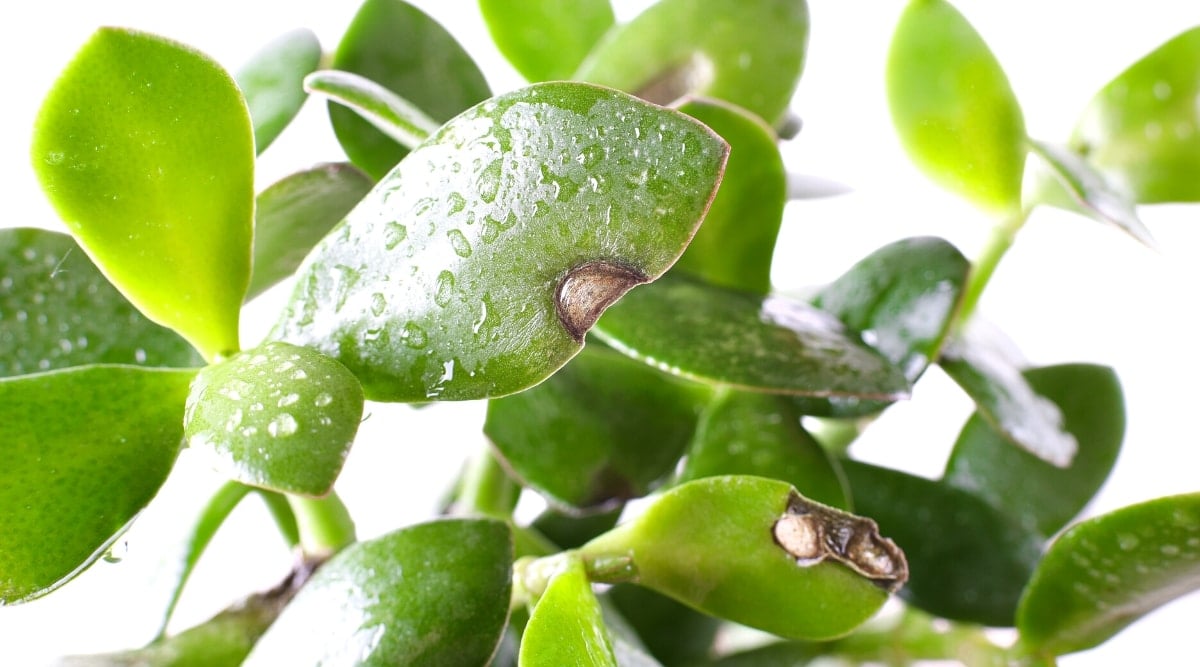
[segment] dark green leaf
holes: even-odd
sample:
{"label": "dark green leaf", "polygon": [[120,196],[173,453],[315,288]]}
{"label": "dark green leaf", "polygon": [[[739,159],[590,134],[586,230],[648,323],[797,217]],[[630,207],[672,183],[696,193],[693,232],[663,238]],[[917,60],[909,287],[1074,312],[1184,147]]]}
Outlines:
{"label": "dark green leaf", "polygon": [[363,395],[355,377],[336,361],[310,349],[277,342],[271,342],[238,354],[221,363],[202,369],[192,384],[183,423],[188,446],[205,454],[216,469],[241,483],[295,494],[322,496],[331,490],[355,436],[363,412]]}
{"label": "dark green leaf", "polygon": [[290,175],[270,186],[257,196],[253,268],[246,299],[255,297],[279,281],[293,274],[311,249],[369,192],[373,182],[363,173],[347,163],[329,163]]}
{"label": "dark green leaf", "polygon": [[629,23],[611,30],[572,77],[628,91],[664,105],[691,93],[729,101],[774,124],[783,117],[797,85],[803,67],[809,27],[808,11],[804,0],[661,0]]}
{"label": "dark green leaf", "polygon": [[154,496],[170,472],[182,442],[182,417],[188,385],[196,371],[135,368],[126,366],[88,366],[0,380],[0,509],[0,605],[26,601],[50,593],[95,561]]}
{"label": "dark green leaf", "polygon": [[369,666],[408,664],[455,665],[484,665],[492,655],[503,632],[511,595],[512,542],[505,523],[486,519],[458,519],[421,524],[347,547],[319,569],[258,643],[244,664],[248,667],[274,667],[281,665],[346,664]]}
{"label": "dark green leaf", "polygon": [[480,0],[479,7],[493,40],[500,51],[525,78],[531,82],[569,79],[591,49],[615,22],[610,0],[577,0],[567,3],[556,0]]}
{"label": "dark green leaf", "polygon": [[691,664],[708,656],[712,649],[721,620],[699,612],[670,598],[643,587],[632,584],[618,584],[610,589],[607,597],[635,632],[638,639],[653,656],[666,665]]}
{"label": "dark green leaf", "polygon": [[624,507],[619,507],[613,510],[576,516],[550,508],[540,513],[530,526],[563,550],[578,547],[615,526]]}
{"label": "dark green leaf", "polygon": [[843,461],[857,513],[872,518],[907,554],[911,576],[901,595],[913,605],[946,618],[998,626],[1013,626],[1018,599],[1040,556],[1041,539],[979,498],[946,484],[855,461]]}
{"label": "dark green leaf", "polygon": [[777,296],[764,297],[707,285],[670,275],[656,283],[631,292],[608,311],[595,327],[595,334],[616,349],[656,367],[693,380],[750,390],[824,397],[844,395],[894,399],[907,395],[909,384],[901,371],[851,333],[834,317],[804,303]]}
{"label": "dark green leaf", "polygon": [[889,105],[897,133],[913,161],[933,179],[949,189],[985,207],[1009,214],[1019,210],[1026,149],[1023,115],[1004,72],[981,36],[953,6],[943,0],[910,0],[897,25],[888,56],[887,81]]}
{"label": "dark green leaf", "polygon": [[322,49],[317,36],[309,29],[296,29],[280,36],[254,55],[235,75],[245,98],[253,124],[256,153],[261,154],[293,120],[307,98],[302,86],[303,77],[318,68],[322,55]]}
{"label": "dark green leaf", "polygon": [[310,75],[304,79],[304,90],[322,94],[334,101],[355,111],[378,130],[407,149],[415,148],[437,129],[440,124],[426,116],[424,112],[378,83],[353,73],[335,70],[323,70]]}
{"label": "dark green leaf", "polygon": [[1074,436],[1080,448],[1069,468],[1056,467],[1016,447],[977,413],[964,426],[946,468],[944,481],[986,500],[1030,529],[1048,536],[1059,530],[1086,505],[1106,479],[1119,453],[1125,426],[1125,411],[1120,383],[1113,371],[1106,367],[1081,364],[1073,364],[1031,369],[1024,374],[1032,389],[1055,404],[1062,413],[1065,430]]}
{"label": "dark green leaf", "polygon": [[273,336],[318,349],[340,360],[357,375],[373,400],[412,401],[473,399],[518,392],[544,379],[580,350],[583,337],[603,309],[628,289],[661,274],[676,259],[694,232],[719,180],[727,148],[720,139],[688,117],[606,89],[579,83],[542,84],[490,100],[451,121],[405,161],[314,251],[300,275],[293,299]]}
{"label": "dark green leaf", "polygon": [[518,664],[522,667],[561,667],[567,665],[582,667],[618,667],[611,640],[602,616],[601,609],[580,559],[568,558],[565,568],[551,579],[544,593],[534,608],[522,638]]}
{"label": "dark green leaf", "polygon": [[[438,122],[443,122],[467,108],[489,97],[491,93],[482,74],[466,52],[443,27],[421,11],[402,0],[366,0],[361,6],[342,38],[332,59],[331,68],[355,73],[375,82],[406,100]],[[338,104],[330,103],[329,113],[337,138],[350,159],[375,179],[381,179],[408,151],[381,132],[353,111]]]}
{"label": "dark green leaf", "polygon": [[103,28],[83,47],[47,96],[37,119],[32,152],[34,168],[52,204],[87,251],[116,286],[152,320],[178,331],[209,359],[238,350],[238,318],[249,277],[253,218],[253,135],[245,103],[231,76],[199,52],[155,36],[121,29]]}
{"label": "dark green leaf", "polygon": [[0,378],[95,363],[114,363],[160,367],[191,367],[204,362],[187,342],[172,331],[149,321],[105,279],[71,237],[57,232],[29,228],[0,230],[0,349],[7,350],[0,362]]}

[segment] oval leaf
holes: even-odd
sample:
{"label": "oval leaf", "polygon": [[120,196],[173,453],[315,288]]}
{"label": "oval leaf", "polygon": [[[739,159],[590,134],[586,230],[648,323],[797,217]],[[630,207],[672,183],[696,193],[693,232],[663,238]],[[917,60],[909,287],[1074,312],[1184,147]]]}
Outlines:
{"label": "oval leaf", "polygon": [[97,32],[72,61],[45,100],[37,119],[32,153],[35,172],[56,210],[110,280],[150,319],[176,330],[209,359],[238,350],[238,315],[249,278],[254,199],[253,188],[254,147],[250,122],[243,96],[230,76],[209,58],[188,48],[152,35],[106,27]]}
{"label": "oval leaf", "polygon": [[301,272],[293,298],[273,337],[316,348],[338,359],[359,377],[370,399],[393,401],[462,400],[504,395],[524,389],[548,377],[580,349],[584,335],[603,309],[630,288],[660,275],[676,259],[696,229],[720,177],[727,149],[720,139],[687,117],[596,86],[553,82],[532,87],[481,104],[447,124],[389,175],[314,252]]}
{"label": "oval leaf", "polygon": [[40,229],[0,229],[0,348],[7,352],[0,360],[0,378],[88,364],[121,364],[157,367],[191,367],[204,363],[194,349],[175,333],[148,320],[109,283],[70,236]]}
{"label": "oval leaf", "polygon": [[26,601],[50,593],[95,561],[154,496],[171,470],[182,443],[182,415],[188,385],[196,371],[135,368],[126,366],[88,366],[0,380],[0,509],[0,605]]}
{"label": "oval leaf", "polygon": [[689,94],[719,98],[744,108],[773,125],[782,119],[794,92],[803,67],[809,28],[808,8],[803,0],[660,0],[631,22],[610,31],[581,65],[574,78],[633,92],[642,98],[665,105]]}
{"label": "oval leaf", "polygon": [[508,528],[501,522],[483,519],[437,521],[415,526],[347,547],[318,570],[257,644],[244,664],[248,667],[273,667],[280,665],[348,664],[370,666],[409,664],[486,665],[503,633],[511,592],[512,544]]}
{"label": "oval leaf", "polygon": [[535,606],[522,637],[518,664],[522,667],[560,667],[566,665],[585,667],[618,667],[611,640],[603,619],[601,609],[580,559],[568,558],[563,570],[551,579],[544,593]]}
{"label": "oval leaf", "polygon": [[499,50],[525,79],[532,82],[568,79],[591,49],[615,22],[610,0],[577,0],[566,4],[558,0],[480,0],[479,7],[492,38]]}
{"label": "oval leaf", "polygon": [[439,124],[409,102],[377,83],[353,73],[335,70],[325,70],[310,75],[303,80],[305,90],[322,94],[334,101],[353,110],[379,130],[407,149],[415,148],[438,128]]}
{"label": "oval leaf", "polygon": [[308,496],[322,496],[332,488],[355,436],[363,412],[363,395],[355,377],[336,361],[309,349],[270,341],[258,348],[240,353],[222,363],[202,369],[191,386],[183,425],[189,447],[207,454],[215,469],[244,484]]}
{"label": "oval leaf", "polygon": [[1008,214],[1019,210],[1026,149],[1023,115],[1003,70],[979,34],[955,8],[943,0],[912,0],[901,16],[892,40],[887,62],[887,85],[889,105],[899,138],[913,161],[938,183],[980,205]]}
{"label": "oval leaf", "polygon": [[[706,659],[712,652],[717,633],[723,623],[718,619],[699,612],[671,598],[635,584],[618,584],[610,588],[605,598],[626,622],[640,644],[656,659],[667,665],[691,665]],[[626,667],[625,661],[618,660],[622,667]]]}
{"label": "oval leaf", "polygon": [[322,50],[317,36],[309,29],[297,29],[280,36],[254,55],[236,74],[236,79],[245,97],[252,121],[256,153],[261,154],[290,123],[300,110],[307,97],[302,84],[304,77],[318,68],[322,55]]}
{"label": "oval leaf", "polygon": [[[453,37],[436,21],[403,0],[365,0],[349,25],[332,58],[331,68],[360,75],[395,93],[438,122],[442,122],[490,96],[490,90],[479,68]],[[330,119],[338,139],[350,160],[376,179],[380,179],[409,152],[353,111],[339,104],[331,103],[329,107]]]}

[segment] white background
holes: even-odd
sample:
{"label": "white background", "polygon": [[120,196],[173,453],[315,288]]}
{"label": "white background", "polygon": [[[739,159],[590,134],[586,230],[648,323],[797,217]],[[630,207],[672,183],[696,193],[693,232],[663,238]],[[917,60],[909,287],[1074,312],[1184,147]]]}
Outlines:
{"label": "white background", "polygon": [[[980,311],[1012,336],[1034,364],[1085,361],[1113,365],[1125,384],[1129,416],[1125,451],[1089,515],[1162,495],[1200,490],[1200,460],[1193,423],[1200,366],[1195,350],[1194,287],[1200,283],[1200,208],[1161,206],[1141,210],[1162,250],[1150,251],[1111,229],[1064,213],[1037,211],[995,276]],[[928,182],[909,165],[892,133],[883,93],[883,61],[892,27],[903,3],[809,0],[813,26],[805,74],[792,107],[806,123],[801,137],[784,148],[790,169],[847,183],[856,189],[851,195],[790,204],[776,263],[775,285],[785,290],[828,281],[857,259],[889,241],[918,234],[942,235],[974,257],[987,235],[988,222],[981,214]],[[6,213],[0,225],[59,227],[28,167],[29,133],[38,104],[57,74],[96,26],[117,24],[152,31],[198,47],[232,70],[274,36],[294,27],[310,27],[331,50],[357,6],[354,1],[209,0],[205,2],[44,0],[0,5],[0,32],[6,55],[0,146],[0,188]],[[1081,107],[1105,81],[1156,45],[1200,21],[1200,7],[1172,0],[1143,0],[1135,4],[1018,0],[1003,3],[961,0],[956,4],[980,30],[1003,64],[1023,107],[1032,137],[1065,140]],[[117,649],[145,642],[152,633],[169,572],[167,555],[218,480],[185,452],[175,474],[123,543],[129,548],[121,565],[100,563],[61,591],[33,603],[0,610],[0,663],[24,666],[63,653]],[[463,456],[481,445],[482,405],[456,404],[422,410],[374,405],[338,487],[367,538],[426,517]],[[197,571],[177,616],[176,630],[202,620],[238,596],[272,584],[287,570],[289,558],[256,500],[239,509]],[[927,475],[936,474],[970,406],[935,370],[919,386],[912,402],[893,409],[869,431],[855,452],[866,458]],[[1065,658],[1062,665],[1112,665],[1144,660],[1174,664],[1190,663],[1200,596],[1175,603],[1094,651]],[[343,158],[326,127],[322,105],[312,104],[260,161],[260,187],[310,163]],[[481,63],[496,92],[522,84],[491,46],[472,1],[417,2],[449,28]],[[254,304],[245,324],[244,345],[252,345],[278,310],[280,291]],[[616,2],[620,18],[631,18],[645,2]]]}

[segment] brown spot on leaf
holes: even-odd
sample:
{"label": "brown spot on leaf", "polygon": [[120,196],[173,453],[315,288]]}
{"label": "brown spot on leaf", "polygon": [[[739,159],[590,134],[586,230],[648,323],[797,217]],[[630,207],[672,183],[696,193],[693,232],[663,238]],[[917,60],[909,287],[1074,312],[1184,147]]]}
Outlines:
{"label": "brown spot on leaf", "polygon": [[560,280],[555,293],[556,312],[560,322],[569,335],[577,342],[582,342],[586,333],[595,323],[606,308],[635,286],[648,282],[648,278],[636,269],[607,261],[597,260],[582,264],[572,269]]}

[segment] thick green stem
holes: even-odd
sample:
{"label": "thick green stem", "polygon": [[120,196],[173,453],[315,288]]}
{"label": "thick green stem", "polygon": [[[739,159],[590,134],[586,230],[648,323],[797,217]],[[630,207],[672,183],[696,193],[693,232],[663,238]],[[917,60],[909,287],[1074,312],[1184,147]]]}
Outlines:
{"label": "thick green stem", "polygon": [[258,494],[265,504],[275,522],[280,533],[289,548],[294,549],[300,545],[300,534],[295,514],[286,496],[280,493],[257,488]]}
{"label": "thick green stem", "polygon": [[327,496],[320,498],[311,498],[289,495],[288,501],[295,515],[299,532],[300,544],[305,555],[319,559],[327,558],[356,540],[354,524],[346,508],[334,492],[330,492]]}
{"label": "thick green stem", "polygon": [[1017,233],[1027,220],[1029,213],[1027,208],[1011,217],[1003,220],[993,228],[991,238],[973,265],[961,306],[956,319],[953,329],[957,331],[962,329],[972,316],[985,289],[1001,260],[1013,243]]}
{"label": "thick green stem", "polygon": [[511,479],[489,447],[480,450],[468,463],[461,481],[456,504],[459,513],[481,515],[505,519],[510,518],[519,498],[521,487]]}

